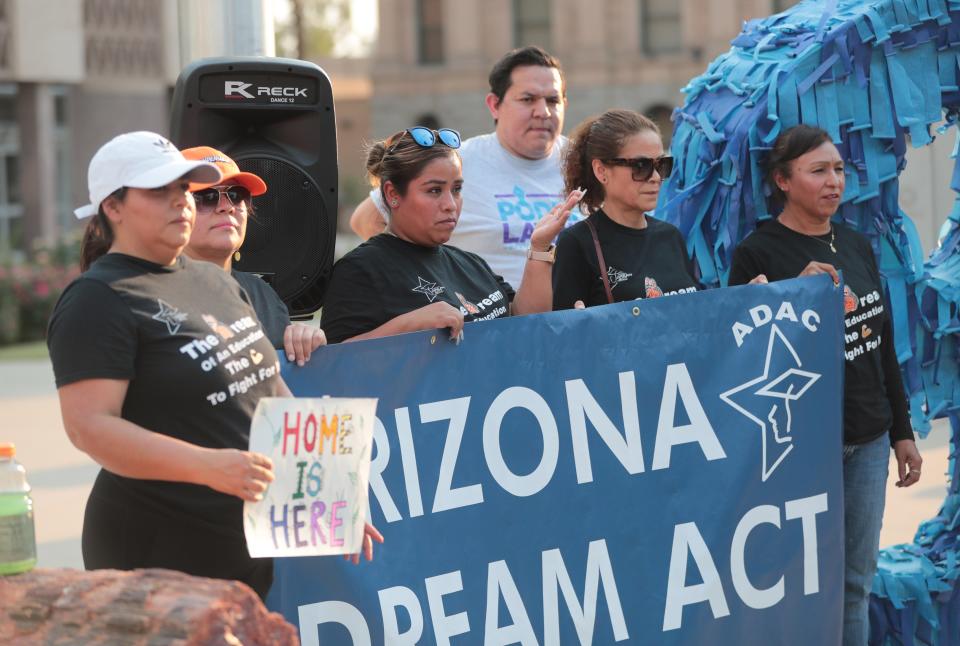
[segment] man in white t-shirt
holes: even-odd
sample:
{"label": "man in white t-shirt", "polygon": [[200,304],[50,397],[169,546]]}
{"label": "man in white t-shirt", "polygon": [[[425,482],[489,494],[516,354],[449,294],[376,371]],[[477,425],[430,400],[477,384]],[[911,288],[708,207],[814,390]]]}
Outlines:
{"label": "man in white t-shirt", "polygon": [[[495,132],[467,139],[459,150],[463,161],[464,186],[461,216],[449,244],[480,255],[499,274],[515,287],[519,286],[527,256],[530,236],[537,221],[563,199],[563,181],[560,168],[561,156],[567,140],[561,136],[566,100],[564,79],[558,60],[538,47],[526,47],[509,52],[495,64],[489,76],[490,90],[485,102],[495,123]],[[384,231],[389,211],[383,203],[380,188],[374,188],[370,197],[361,203],[351,217],[351,228],[365,239]],[[568,225],[579,219],[574,212]]]}

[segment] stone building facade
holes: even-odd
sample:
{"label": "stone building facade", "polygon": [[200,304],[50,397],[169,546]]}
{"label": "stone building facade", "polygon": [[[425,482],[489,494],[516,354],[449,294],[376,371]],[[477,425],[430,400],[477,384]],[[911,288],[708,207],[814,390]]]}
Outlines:
{"label": "stone building facade", "polygon": [[71,209],[87,201],[86,169],[90,158],[99,146],[114,135],[131,130],[150,130],[168,134],[172,88],[183,62],[210,55],[273,53],[272,23],[268,0],[0,0],[0,260],[23,258],[35,244],[51,244],[77,225]]}
{"label": "stone building facade", "polygon": [[682,101],[681,89],[688,80],[703,72],[710,60],[729,48],[729,42],[738,32],[743,20],[767,15],[791,4],[781,0],[594,0],[588,3],[577,0],[379,0],[379,33],[371,69],[374,94],[372,106],[374,134],[382,135],[431,117],[443,125],[460,128],[465,136],[487,131],[492,125],[483,105],[489,68],[507,49],[528,44],[540,45],[561,59],[566,75],[569,103],[567,117],[568,129],[587,116],[611,107],[633,108],[665,121],[672,109]]}

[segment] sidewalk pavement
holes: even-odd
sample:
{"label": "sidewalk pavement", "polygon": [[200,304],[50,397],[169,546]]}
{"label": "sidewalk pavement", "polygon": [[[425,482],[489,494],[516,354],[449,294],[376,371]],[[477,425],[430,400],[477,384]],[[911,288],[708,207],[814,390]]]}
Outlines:
{"label": "sidewalk pavement", "polygon": [[[39,563],[41,567],[82,567],[80,540],[84,507],[99,467],[90,458],[72,446],[63,429],[50,362],[44,361],[0,363],[0,442],[15,442],[18,460],[27,468],[29,482],[33,487]],[[896,489],[896,463],[892,456],[887,491],[887,505],[881,537],[881,546],[912,541],[918,523],[936,514],[945,495],[949,447],[949,425],[940,419],[926,440],[918,441],[924,460],[923,481],[907,490]]]}
{"label": "sidewalk pavement", "polygon": [[28,479],[33,489],[39,567],[81,567],[80,535],[86,501],[99,467],[85,454],[73,447],[64,432],[50,362],[40,361],[0,363],[0,436],[0,441],[15,442],[18,460],[26,467]]}

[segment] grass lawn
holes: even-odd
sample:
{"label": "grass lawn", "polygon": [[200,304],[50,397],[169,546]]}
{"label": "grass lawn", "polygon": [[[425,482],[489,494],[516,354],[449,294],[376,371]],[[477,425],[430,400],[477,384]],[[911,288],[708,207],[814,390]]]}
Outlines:
{"label": "grass lawn", "polygon": [[0,346],[0,362],[9,361],[40,360],[47,359],[48,355],[45,341],[37,341],[33,342],[6,346]]}

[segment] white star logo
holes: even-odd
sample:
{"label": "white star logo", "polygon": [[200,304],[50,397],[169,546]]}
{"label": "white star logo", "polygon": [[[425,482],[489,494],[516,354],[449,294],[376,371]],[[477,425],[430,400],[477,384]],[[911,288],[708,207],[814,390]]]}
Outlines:
{"label": "white star logo", "polygon": [[622,271],[608,265],[608,281],[610,285],[611,291],[618,285],[627,281],[634,274]]}
{"label": "white star logo", "polygon": [[150,318],[165,323],[170,334],[172,335],[177,333],[181,325],[187,318],[188,314],[179,311],[176,307],[172,307],[161,299],[158,298],[159,311]]}
{"label": "white star logo", "polygon": [[439,295],[445,291],[444,286],[438,286],[437,283],[428,281],[418,276],[419,285],[411,289],[413,290],[411,291],[423,293],[427,298],[431,304]]}
{"label": "white star logo", "polygon": [[[772,323],[769,337],[763,373],[757,377],[720,395],[723,401],[760,426],[762,439],[762,481],[766,481],[794,447],[791,433],[792,416],[789,403],[798,400],[822,375],[799,369],[802,364],[797,354],[777,325]],[[781,345],[787,352],[779,352],[777,366],[781,367],[792,360],[793,366],[770,378],[771,365],[776,345]]]}

